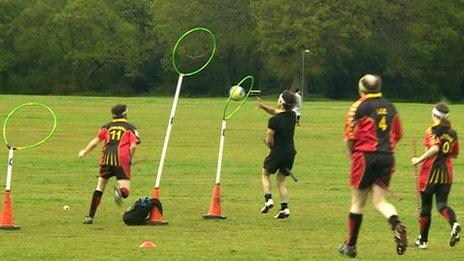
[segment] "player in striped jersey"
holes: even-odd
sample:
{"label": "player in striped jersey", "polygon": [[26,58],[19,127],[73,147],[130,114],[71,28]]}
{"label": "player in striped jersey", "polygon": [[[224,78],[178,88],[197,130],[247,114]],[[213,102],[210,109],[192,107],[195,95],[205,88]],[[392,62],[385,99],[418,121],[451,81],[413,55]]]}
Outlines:
{"label": "player in striped jersey", "polygon": [[92,224],[96,210],[101,200],[102,195],[110,178],[115,175],[117,184],[114,188],[114,199],[117,204],[121,204],[123,198],[127,198],[129,193],[131,173],[130,169],[131,165],[131,160],[135,152],[136,145],[140,143],[140,139],[136,127],[127,121],[127,105],[119,104],[112,107],[111,111],[113,118],[111,122],[102,126],[96,137],[88,144],[86,148],[80,151],[78,156],[80,159],[84,157],[102,142],[104,143],[101,153],[100,162],[99,177],[96,189],[93,194],[88,216],[85,217],[83,224]]}
{"label": "player in striped jersey", "polygon": [[426,249],[427,247],[429,229],[431,224],[431,213],[433,196],[435,195],[438,210],[443,217],[448,221],[451,227],[451,235],[449,244],[452,246],[456,245],[460,240],[459,233],[462,227],[457,223],[455,211],[446,204],[453,180],[453,165],[452,158],[456,158],[459,153],[459,147],[457,133],[451,127],[451,123],[448,118],[449,116],[449,107],[444,103],[439,103],[432,109],[432,117],[433,125],[426,130],[424,141],[426,151],[423,155],[410,159],[413,165],[422,163],[419,178],[419,186],[421,197],[420,229],[421,233],[415,240],[415,244],[421,249]]}

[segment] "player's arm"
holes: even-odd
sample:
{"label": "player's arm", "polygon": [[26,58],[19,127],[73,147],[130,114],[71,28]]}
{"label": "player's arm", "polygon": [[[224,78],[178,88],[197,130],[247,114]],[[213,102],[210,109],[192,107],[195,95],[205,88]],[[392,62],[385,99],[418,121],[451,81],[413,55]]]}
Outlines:
{"label": "player's arm", "polygon": [[258,104],[258,108],[262,109],[268,113],[272,115],[276,115],[284,111],[281,110],[276,108],[274,108],[269,106],[261,102]]}
{"label": "player's arm", "polygon": [[351,156],[353,151],[354,140],[347,140],[345,142],[346,147],[345,149],[345,153],[348,155],[346,156]]}
{"label": "player's arm", "polygon": [[269,149],[272,149],[274,146],[274,135],[275,131],[269,128],[268,128],[266,137],[265,142]]}
{"label": "player's arm", "polygon": [[435,155],[439,152],[439,145],[434,145],[430,147],[429,147],[425,153],[418,157],[413,157],[411,160],[412,165],[416,165],[425,160],[429,158],[434,156]]}
{"label": "player's arm", "polygon": [[451,157],[453,158],[457,158],[459,154],[459,142],[457,138],[453,143],[451,151]]}
{"label": "player's arm", "polygon": [[89,153],[96,147],[97,147],[100,142],[101,142],[101,138],[98,136],[97,136],[89,142],[85,149],[81,150],[78,155],[78,158],[81,159],[87,155]]}

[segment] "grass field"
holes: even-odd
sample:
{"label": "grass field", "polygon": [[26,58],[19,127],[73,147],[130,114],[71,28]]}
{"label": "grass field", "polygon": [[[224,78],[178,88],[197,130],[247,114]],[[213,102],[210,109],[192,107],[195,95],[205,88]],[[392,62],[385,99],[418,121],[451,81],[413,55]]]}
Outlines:
{"label": "grass field", "polygon": [[[346,220],[349,208],[348,161],[343,153],[343,123],[349,102],[306,102],[303,109],[302,126],[297,128],[295,138],[298,152],[294,170],[301,180],[297,183],[289,180],[291,218],[287,220],[275,220],[271,217],[277,209],[266,215],[258,213],[263,201],[260,176],[261,164],[268,151],[261,143],[265,133],[268,115],[258,110],[253,102],[248,102],[236,116],[229,121],[226,138],[222,182],[222,210],[229,218],[224,221],[204,221],[200,216],[208,211],[215,175],[221,117],[224,99],[194,99],[182,98],[179,103],[161,183],[161,199],[165,207],[164,219],[171,223],[167,226],[127,227],[121,219],[124,208],[138,198],[150,195],[158,164],[172,100],[168,98],[119,98],[19,96],[1,95],[0,100],[0,118],[4,118],[13,107],[21,103],[34,101],[46,103],[54,109],[58,117],[58,127],[56,133],[49,142],[35,149],[16,152],[12,186],[15,223],[23,227],[18,231],[0,231],[0,260],[53,260],[84,259],[111,260],[174,259],[237,259],[260,260],[266,259],[319,260],[340,259],[336,250],[346,235]],[[128,104],[130,121],[138,127],[142,141],[134,159],[148,159],[134,166],[130,197],[122,209],[113,204],[110,189],[105,192],[93,225],[85,225],[81,223],[88,210],[90,199],[96,184],[98,150],[93,152],[83,161],[77,161],[77,154],[96,134],[100,126],[110,120],[109,108],[120,101]],[[358,257],[362,260],[385,259],[416,259],[420,258],[441,260],[463,258],[463,242],[453,249],[448,246],[449,226],[434,209],[428,251],[421,251],[410,247],[403,257],[397,256],[391,232],[386,220],[367,206],[358,244]],[[421,137],[430,122],[431,105],[402,103],[396,105],[400,112],[405,130],[404,140],[398,145],[397,170],[392,182],[392,188],[403,196],[403,201],[394,203],[408,228],[410,243],[418,233],[414,191],[415,186],[409,162],[409,139],[413,136]],[[39,124],[40,115],[19,116],[9,133],[17,143],[39,138],[34,129],[42,130],[49,126]],[[455,183],[449,200],[460,219],[464,218],[464,195],[463,160],[457,159]],[[452,118],[456,131],[463,133],[464,125],[464,105],[452,105]],[[1,168],[0,183],[5,181],[7,151],[4,146],[0,146],[5,163]],[[153,249],[142,249],[138,247],[145,240],[151,240],[158,246]],[[278,193],[273,182],[274,197],[278,204]],[[66,204],[71,207],[67,212],[61,208]]]}

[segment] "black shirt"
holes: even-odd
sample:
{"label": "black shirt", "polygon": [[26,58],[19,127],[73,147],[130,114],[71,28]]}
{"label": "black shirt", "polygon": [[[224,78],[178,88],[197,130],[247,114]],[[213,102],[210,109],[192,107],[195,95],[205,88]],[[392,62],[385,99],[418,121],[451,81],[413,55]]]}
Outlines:
{"label": "black shirt", "polygon": [[296,121],[296,114],[292,111],[286,111],[274,116],[269,119],[268,124],[268,128],[274,131],[274,145],[271,150],[271,154],[275,156],[284,156],[282,157],[292,156],[296,154],[296,152],[293,139]]}

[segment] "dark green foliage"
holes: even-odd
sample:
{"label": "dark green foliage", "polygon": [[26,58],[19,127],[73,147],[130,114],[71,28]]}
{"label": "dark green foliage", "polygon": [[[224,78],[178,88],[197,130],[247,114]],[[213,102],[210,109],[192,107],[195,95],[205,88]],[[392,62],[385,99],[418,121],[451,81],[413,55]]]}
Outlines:
{"label": "dark green foliage", "polygon": [[[368,0],[329,0],[325,1],[313,0],[213,0],[209,1],[195,0],[116,0],[110,1],[82,0],[0,0],[0,92],[7,93],[110,94],[127,95],[143,93],[167,95],[173,93],[177,76],[171,65],[171,53],[174,42],[185,31],[196,26],[203,26],[211,29],[217,37],[217,52],[211,65],[193,80],[185,82],[183,94],[195,96],[224,95],[230,86],[249,74],[255,76],[257,88],[262,88],[264,95],[301,86],[302,53],[306,48],[311,50],[305,57],[305,91],[332,98],[350,98],[356,95],[356,81],[365,73],[380,74],[384,80],[384,91],[388,97],[400,99],[435,100],[445,97],[452,100],[463,100],[464,93],[464,0]],[[192,57],[199,57],[208,52],[209,41],[201,38],[188,53]],[[195,67],[195,60],[182,62],[184,66]]]}

